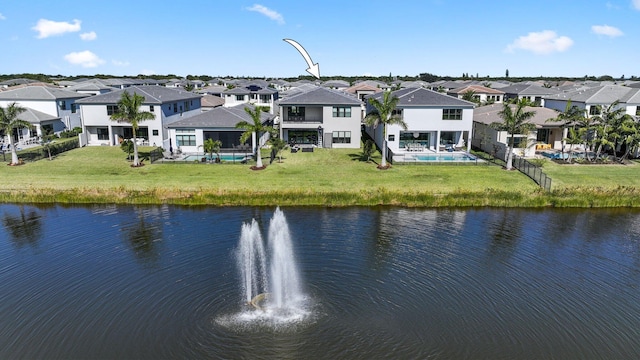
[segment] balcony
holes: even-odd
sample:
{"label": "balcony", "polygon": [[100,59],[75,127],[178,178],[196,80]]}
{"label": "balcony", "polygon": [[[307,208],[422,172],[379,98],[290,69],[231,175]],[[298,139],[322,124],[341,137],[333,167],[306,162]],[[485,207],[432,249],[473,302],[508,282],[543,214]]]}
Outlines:
{"label": "balcony", "polygon": [[301,116],[288,116],[287,118],[283,120],[283,123],[287,123],[308,124],[322,124],[322,119],[310,118],[311,117]]}

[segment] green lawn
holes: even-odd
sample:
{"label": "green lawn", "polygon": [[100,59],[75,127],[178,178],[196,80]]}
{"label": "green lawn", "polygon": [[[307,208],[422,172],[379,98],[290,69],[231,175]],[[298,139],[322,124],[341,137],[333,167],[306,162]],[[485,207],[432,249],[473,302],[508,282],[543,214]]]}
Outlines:
{"label": "green lawn", "polygon": [[543,171],[552,178],[552,185],[553,189],[557,189],[577,187],[585,187],[616,188],[621,186],[628,187],[635,187],[640,188],[640,165],[636,161],[626,165],[612,164],[602,165],[568,164],[557,164],[548,160],[543,167]]}
{"label": "green lawn", "polygon": [[[186,190],[196,190],[201,188],[234,190],[249,189],[254,191],[293,190],[333,191],[340,190],[356,191],[383,188],[394,191],[428,191],[436,193],[447,193],[457,190],[481,191],[487,188],[497,188],[507,190],[535,190],[536,185],[518,172],[506,172],[495,166],[441,166],[397,165],[386,171],[377,170],[375,163],[361,161],[359,150],[333,149],[317,149],[312,153],[297,153],[283,152],[282,164],[275,161],[264,170],[252,172],[249,165],[241,164],[155,163],[132,169],[126,159],[126,154],[116,147],[85,147],[58,155],[53,161],[42,160],[15,167],[0,167],[0,175],[3,180],[1,189],[23,189],[27,187],[35,187],[57,189],[110,187],[124,187],[129,189],[144,190],[155,188],[172,188]],[[142,152],[151,150],[142,147]]]}
{"label": "green lawn", "polygon": [[[283,163],[275,162],[263,170],[252,171],[249,164],[151,163],[146,159],[144,167],[131,168],[125,153],[117,147],[85,147],[60,154],[51,161],[45,159],[19,166],[0,166],[0,202],[81,203],[156,203],[228,205],[312,205],[341,206],[360,205],[447,206],[640,206],[640,180],[635,176],[640,169],[640,165],[567,166],[548,163],[543,168],[553,180],[553,193],[545,193],[531,180],[517,171],[506,171],[495,165],[395,165],[390,170],[378,171],[379,154],[370,162],[362,161],[360,150],[344,149],[317,149],[312,153],[283,151]],[[147,147],[140,149],[143,157],[152,149]],[[263,153],[264,162],[268,164],[267,149]]]}

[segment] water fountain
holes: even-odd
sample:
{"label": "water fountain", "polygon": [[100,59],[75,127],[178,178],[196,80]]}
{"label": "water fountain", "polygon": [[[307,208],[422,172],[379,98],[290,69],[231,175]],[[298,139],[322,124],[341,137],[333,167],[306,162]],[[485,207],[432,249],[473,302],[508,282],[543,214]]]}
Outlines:
{"label": "water fountain", "polygon": [[307,298],[302,289],[301,281],[297,263],[295,259],[291,237],[288,225],[283,212],[278,207],[269,223],[267,243],[267,251],[258,225],[255,219],[248,223],[243,224],[236,256],[241,278],[242,301],[251,306],[251,313],[244,312],[251,319],[266,319],[278,322],[289,322],[303,320],[309,312],[305,303]]}

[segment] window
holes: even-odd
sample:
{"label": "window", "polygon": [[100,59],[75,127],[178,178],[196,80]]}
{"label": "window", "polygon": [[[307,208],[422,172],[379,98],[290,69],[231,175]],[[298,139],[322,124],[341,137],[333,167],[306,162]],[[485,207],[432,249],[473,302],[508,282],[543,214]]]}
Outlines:
{"label": "window", "polygon": [[348,144],[351,143],[351,132],[349,131],[333,131],[332,136],[333,137],[332,142],[335,143],[344,143]]}
{"label": "window", "polygon": [[600,106],[596,105],[591,105],[589,109],[589,114],[593,116],[594,115],[600,115],[601,111],[600,110]]}
{"label": "window", "polygon": [[71,106],[71,111],[72,113],[76,113],[76,105],[77,104],[73,103],[69,106]]}
{"label": "window", "polygon": [[406,147],[409,144],[419,144],[424,147],[430,146],[430,142],[431,134],[430,132],[410,131],[400,131],[399,138],[399,147],[402,148]]}
{"label": "window", "polygon": [[195,129],[176,129],[176,138],[177,146],[196,146],[195,131]]}
{"label": "window", "polygon": [[97,134],[98,140],[109,140],[109,135],[108,128],[97,128]]}
{"label": "window", "polygon": [[392,112],[392,116],[396,115],[401,116],[402,116],[402,109],[393,109]]}
{"label": "window", "polygon": [[154,112],[154,105],[150,105],[149,110],[150,112]]}
{"label": "window", "polygon": [[159,131],[157,129],[153,129],[152,132],[153,136],[157,136],[159,135]]}
{"label": "window", "polygon": [[445,120],[461,120],[462,118],[462,109],[443,109],[443,114],[442,119]]}
{"label": "window", "polygon": [[236,95],[236,101],[243,101],[245,100],[245,96],[243,95]]}
{"label": "window", "polygon": [[291,106],[290,106],[287,111],[289,121],[304,121],[305,119],[305,107]]}
{"label": "window", "polygon": [[65,100],[61,100],[59,103],[60,105],[60,109],[62,110],[66,110],[66,102]]}
{"label": "window", "polygon": [[635,115],[637,116],[640,116],[640,106],[638,106],[636,107],[636,111]]}
{"label": "window", "polygon": [[184,107],[185,111],[189,111],[190,109],[190,105],[188,101],[185,101],[184,103]]}
{"label": "window", "polygon": [[260,102],[263,103],[269,103],[271,100],[271,96],[269,95],[260,95]]}
{"label": "window", "polygon": [[[514,145],[513,143],[514,148],[520,148],[525,144],[527,143],[527,137],[525,136],[515,136],[514,139]],[[507,145],[510,144],[511,138],[511,136],[507,137]]]}
{"label": "window", "polygon": [[333,107],[333,117],[351,117],[351,107]]}
{"label": "window", "polygon": [[116,113],[117,113],[117,105],[107,105],[107,115],[112,115]]}
{"label": "window", "polygon": [[176,113],[178,112],[177,107],[177,103],[174,103],[173,106],[173,112]]}
{"label": "window", "polygon": [[195,135],[176,135],[176,139],[177,145],[178,147],[185,146],[196,146],[196,144]]}
{"label": "window", "polygon": [[395,134],[389,134],[388,137],[388,141],[395,141]]}

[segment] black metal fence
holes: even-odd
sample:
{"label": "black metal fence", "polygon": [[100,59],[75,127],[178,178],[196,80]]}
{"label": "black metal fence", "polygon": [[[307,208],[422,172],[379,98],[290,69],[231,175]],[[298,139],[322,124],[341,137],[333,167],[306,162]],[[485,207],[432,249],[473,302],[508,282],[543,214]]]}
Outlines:
{"label": "black metal fence", "polygon": [[[79,141],[77,137],[73,139],[44,144],[40,146],[27,149],[18,152],[18,157],[24,161],[35,161],[51,157],[55,156],[62,153],[79,147]],[[7,157],[11,157],[11,151],[0,152],[0,153],[5,161]]]}
{"label": "black metal fence", "polygon": [[535,165],[523,158],[513,154],[513,166],[518,170],[529,177],[539,185],[547,191],[551,191],[552,179],[543,172],[541,168]]}

